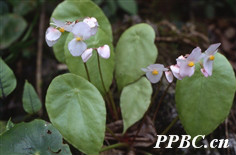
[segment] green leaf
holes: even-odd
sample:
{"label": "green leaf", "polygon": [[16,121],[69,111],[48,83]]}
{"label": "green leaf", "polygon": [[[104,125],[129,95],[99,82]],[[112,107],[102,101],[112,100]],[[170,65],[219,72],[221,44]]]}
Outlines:
{"label": "green leaf", "polygon": [[15,76],[13,72],[2,59],[0,56],[0,96],[1,98],[5,98],[7,96],[15,89],[16,85],[16,80]]}
{"label": "green leaf", "polygon": [[196,68],[195,74],[190,78],[185,78],[182,80],[177,82],[176,91],[176,104],[179,116],[182,123],[186,132],[191,136],[202,135],[208,135],[216,129],[219,124],[223,122],[229,113],[233,101],[236,88],[236,81],[235,77],[234,72],[230,64],[224,56],[218,53],[215,57],[212,76],[205,78],[200,71],[200,67],[199,64]]}
{"label": "green leaf", "polygon": [[26,28],[27,24],[25,20],[20,16],[15,14],[5,14],[0,16],[0,49],[4,49],[8,47],[15,41],[20,37]]}
{"label": "green leaf", "polygon": [[140,78],[144,73],[141,69],[146,67],[151,64],[152,64],[156,61],[157,55],[157,49],[154,43],[155,37],[155,33],[152,27],[147,24],[139,24],[134,26],[133,26],[124,32],[119,40],[117,44],[116,51],[116,70],[115,74],[118,86],[120,90],[125,86],[128,84],[133,82]]}
{"label": "green leaf", "polygon": [[42,120],[35,120],[29,123],[21,123],[16,125],[9,130],[0,135],[0,150],[1,154],[10,155],[71,155],[71,153],[68,145],[64,144],[63,143],[61,134],[50,124]]}
{"label": "green leaf", "polygon": [[0,135],[6,131],[6,122],[4,121],[0,121]]}
{"label": "green leaf", "polygon": [[98,153],[102,146],[105,134],[106,112],[105,104],[103,99],[101,95],[97,89],[93,85],[83,78],[74,74],[68,73],[57,77],[52,81],[48,89],[46,97],[46,108],[50,119],[52,123],[60,132],[66,140],[74,146],[74,147],[87,154],[93,154]]}
{"label": "green leaf", "polygon": [[124,128],[123,133],[125,133],[128,128],[141,119],[147,110],[151,102],[152,88],[151,83],[144,77],[141,78],[141,79],[136,82],[125,87],[124,88],[122,91],[120,99],[120,103],[122,116],[124,124]]}
{"label": "green leaf", "polygon": [[34,114],[38,112],[41,109],[42,105],[40,100],[35,90],[31,84],[26,80],[25,83],[24,88],[22,101],[23,103],[23,107],[26,112],[30,114]]}
{"label": "green leaf", "polygon": [[[112,82],[113,77],[114,65],[114,55],[113,48],[112,44],[106,34],[99,27],[97,34],[86,41],[88,48],[95,48],[108,44],[111,50],[111,55],[109,59],[106,59],[100,58],[100,61],[103,78],[106,89],[107,90],[109,90],[109,88]],[[73,35],[71,34],[67,37],[66,43],[64,49],[65,49],[66,63],[70,72],[78,75],[83,77],[87,80],[87,76],[83,61],[82,61],[81,57],[75,57],[71,55],[68,49],[68,43],[73,39]],[[97,52],[98,51],[94,50],[93,55],[86,63],[87,64],[90,77],[91,83],[95,85],[100,92],[104,95],[105,93],[100,76],[98,67]]]}
{"label": "green leaf", "polygon": [[64,32],[61,36],[59,40],[57,42],[53,47],[53,51],[56,58],[59,62],[64,63],[65,63],[66,60],[65,59],[64,50],[65,42],[68,36],[68,33],[66,32]]}
{"label": "green leaf", "polygon": [[19,15],[23,15],[21,16],[25,15],[35,9],[37,5],[37,1],[35,0],[26,0],[22,1],[16,0],[8,0],[13,6],[13,12]]}
{"label": "green leaf", "polygon": [[[102,11],[96,4],[89,0],[68,0],[59,4],[54,11],[52,15],[52,18],[63,21],[74,21],[79,19],[80,20],[86,17],[95,17],[97,20],[99,24],[99,28],[107,35],[111,42],[112,40],[112,33],[111,26],[108,20]],[[64,63],[65,62],[64,49],[65,43],[68,33],[66,32],[62,34],[62,35],[58,42],[53,46],[53,50],[57,60]]]}
{"label": "green leaf", "polygon": [[118,3],[121,8],[127,12],[131,14],[137,14],[137,4],[135,0],[118,0]]}

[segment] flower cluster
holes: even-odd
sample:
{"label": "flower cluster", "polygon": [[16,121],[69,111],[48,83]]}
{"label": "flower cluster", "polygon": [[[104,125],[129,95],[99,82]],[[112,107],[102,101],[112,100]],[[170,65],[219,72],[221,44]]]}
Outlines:
{"label": "flower cluster", "polygon": [[210,76],[212,75],[213,65],[213,61],[215,58],[214,54],[215,55],[221,43],[217,43],[209,46],[209,48],[203,53],[202,53],[200,48],[198,47],[192,50],[192,52],[188,55],[184,56],[180,56],[176,59],[177,63],[174,65],[169,66],[171,67],[166,68],[161,64],[154,64],[150,65],[146,68],[142,68],[142,70],[147,73],[146,74],[147,78],[149,79],[151,83],[157,83],[161,78],[164,71],[165,73],[166,79],[170,84],[173,80],[173,76],[177,78],[178,80],[182,80],[185,77],[190,77],[194,74],[195,70],[195,64],[199,62],[203,59],[203,63],[200,63],[202,68],[201,69],[202,74],[206,77]]}
{"label": "flower cluster", "polygon": [[[88,17],[83,20],[84,21],[79,21],[77,20],[73,22],[63,22],[52,18],[52,23],[49,24],[53,25],[49,27],[46,31],[45,39],[49,47],[51,47],[55,44],[56,44],[59,39],[64,32],[70,32],[72,33],[74,37],[68,44],[68,48],[72,56],[81,56],[83,61],[83,62],[87,62],[88,60],[92,55],[93,48],[88,48],[87,50],[87,44],[83,41],[88,39],[96,34],[99,26],[96,18],[92,17]],[[102,58],[107,59],[110,57],[110,49],[108,45],[104,45],[95,49]]]}

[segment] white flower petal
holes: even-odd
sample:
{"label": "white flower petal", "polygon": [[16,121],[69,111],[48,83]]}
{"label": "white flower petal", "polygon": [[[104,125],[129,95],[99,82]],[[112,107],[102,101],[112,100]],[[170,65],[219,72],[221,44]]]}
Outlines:
{"label": "white flower petal", "polygon": [[74,21],[73,23],[64,25],[64,27],[63,27],[66,31],[71,32],[75,23]]}
{"label": "white flower petal", "polygon": [[90,29],[91,28],[90,32],[91,30],[91,35],[95,35],[97,33],[98,27],[98,23],[96,19],[97,18],[91,17],[92,18],[88,17],[86,18],[82,21],[89,25]]}
{"label": "white flower petal", "polygon": [[102,58],[107,59],[110,57],[110,47],[107,45],[103,45],[105,46],[102,46],[98,48],[97,49],[98,54],[102,57]]}
{"label": "white flower petal", "polygon": [[150,70],[146,68],[141,68],[142,71],[146,72],[150,72]]}
{"label": "white flower petal", "polygon": [[208,55],[213,55],[217,52],[217,48],[222,44],[220,43],[215,43],[217,44],[213,44],[208,47],[208,49],[204,52]]}
{"label": "white flower petal", "polygon": [[178,80],[182,80],[183,79],[180,75],[179,73],[180,69],[178,65],[171,65],[170,68],[173,74]]}
{"label": "white flower petal", "polygon": [[201,49],[198,47],[197,47],[193,49],[191,53],[187,58],[188,62],[189,61],[197,62],[200,61],[200,60],[202,57]]}
{"label": "white flower petal", "polygon": [[46,31],[45,37],[46,43],[47,43],[49,47],[51,47],[57,42],[61,35],[61,32],[55,28],[51,27],[49,27]]}
{"label": "white flower petal", "polygon": [[52,20],[57,27],[65,27],[63,26],[67,23],[54,19],[56,18],[52,18]]}
{"label": "white flower petal", "polygon": [[176,59],[178,67],[179,65],[180,67],[180,64],[181,62],[186,60],[186,58],[182,55],[180,56]]}
{"label": "white flower petal", "polygon": [[96,18],[92,17],[93,18],[88,17],[84,19],[83,22],[84,22],[90,26],[90,28],[94,28],[94,27],[98,26],[98,22],[97,22]]}
{"label": "white flower petal", "polygon": [[87,48],[86,42],[85,44],[83,41],[77,41],[75,37],[74,39],[71,40],[68,45],[68,48],[70,52],[73,56],[80,56]]}
{"label": "white flower petal", "polygon": [[173,80],[173,75],[171,71],[165,71],[165,75],[168,82],[171,83]]}
{"label": "white flower petal", "polygon": [[204,76],[207,77],[209,76],[205,69],[203,68],[201,68],[201,71]]}
{"label": "white flower petal", "polygon": [[186,58],[182,55],[177,58],[178,59],[185,60]]}
{"label": "white flower petal", "polygon": [[206,56],[203,61],[203,66],[205,70],[208,74],[210,77],[212,75],[213,63],[213,61],[211,60],[209,60],[208,56]]}
{"label": "white flower petal", "polygon": [[98,22],[96,18],[95,17],[91,17],[91,21],[93,21],[96,25],[97,26],[98,26]]}
{"label": "white flower petal", "polygon": [[171,65],[170,68],[173,73],[177,73],[178,74],[180,70],[179,66],[177,65]]}
{"label": "white flower petal", "polygon": [[51,41],[55,41],[59,39],[61,35],[61,32],[55,28],[51,27],[49,27],[46,31],[46,32],[45,36],[47,40]]}
{"label": "white flower petal", "polygon": [[163,72],[159,72],[159,74],[155,75],[152,74],[152,72],[147,72],[146,75],[147,77],[151,83],[155,83],[159,82],[162,76]]}
{"label": "white flower petal", "polygon": [[168,69],[167,68],[163,68],[163,71],[168,71]]}
{"label": "white flower petal", "polygon": [[91,35],[95,35],[97,33],[98,27],[97,26],[93,28],[91,28],[90,33],[91,31]]}
{"label": "white flower petal", "polygon": [[49,47],[51,47],[58,41],[50,41],[45,38],[46,42]]}
{"label": "white flower petal", "polygon": [[195,68],[195,66],[190,67],[188,66],[188,62],[186,61],[187,62],[182,62],[180,65],[180,76],[183,77],[189,76],[190,77],[194,74]]}
{"label": "white flower petal", "polygon": [[87,49],[86,49],[81,56],[83,61],[83,62],[87,62],[88,60],[92,55],[92,53],[93,49],[91,48]]}
{"label": "white flower petal", "polygon": [[46,39],[46,36],[45,38],[46,42],[49,47],[51,47],[58,41],[50,41]]}
{"label": "white flower petal", "polygon": [[89,26],[87,26],[89,25],[83,22],[79,22],[77,23],[73,26],[73,28],[71,32],[74,34],[75,37],[80,37],[84,40],[85,40],[91,37],[91,33],[90,29],[91,30]]}
{"label": "white flower petal", "polygon": [[164,65],[160,64],[152,64],[147,67],[147,68],[151,70],[156,70],[160,72],[164,71],[165,69],[164,70]]}

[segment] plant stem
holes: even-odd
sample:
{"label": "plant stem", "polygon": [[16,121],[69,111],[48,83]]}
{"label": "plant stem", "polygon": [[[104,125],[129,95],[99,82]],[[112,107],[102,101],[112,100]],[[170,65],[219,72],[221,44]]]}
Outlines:
{"label": "plant stem", "polygon": [[[105,99],[105,103],[108,103],[106,105],[107,108],[107,107],[109,112],[110,112],[107,116],[109,116],[107,117],[108,122],[111,122],[111,118],[113,118],[115,116],[113,115],[113,111],[110,103],[110,100],[108,99],[107,96],[104,96],[104,99]],[[111,114],[109,115],[109,114]],[[110,116],[111,115],[111,117]]]}
{"label": "plant stem", "polygon": [[111,129],[106,126],[106,129],[117,141],[121,141],[120,140],[114,133]]}
{"label": "plant stem", "polygon": [[[153,96],[152,97],[150,106],[151,105],[152,105],[155,100],[155,99],[157,96],[160,89],[161,83],[158,83],[157,88]],[[161,81],[160,80],[160,82],[161,82]]]}
{"label": "plant stem", "polygon": [[106,94],[107,92],[104,82],[101,70],[100,58],[98,52],[97,54],[97,59],[98,63],[99,71],[100,76],[103,88],[105,92]]}
{"label": "plant stem", "polygon": [[110,91],[108,91],[108,95],[112,104],[111,103],[112,107],[115,117],[116,120],[119,120],[118,112],[117,111],[114,100]]}
{"label": "plant stem", "polygon": [[119,119],[117,111],[114,100],[113,99],[110,92],[111,91],[107,92],[104,82],[101,69],[100,58],[98,52],[97,54],[97,58],[98,62],[99,72],[103,88],[106,94],[107,93],[108,93],[108,97],[111,102],[112,107],[116,121],[117,120]]}
{"label": "plant stem", "polygon": [[85,61],[84,65],[87,75],[88,81],[91,82],[89,74],[88,69],[86,62]]}
{"label": "plant stem", "polygon": [[100,152],[102,152],[116,148],[121,147],[126,147],[130,146],[126,143],[119,143],[111,145],[110,145],[101,149]]}
{"label": "plant stem", "polygon": [[153,122],[155,122],[156,117],[159,110],[160,106],[164,99],[166,95],[168,90],[170,87],[172,83],[169,83],[169,84],[165,90],[159,101],[155,112],[153,116]]}
{"label": "plant stem", "polygon": [[179,119],[179,117],[177,115],[175,118],[168,126],[161,134],[161,135],[165,135],[167,132],[168,134],[168,132]]}
{"label": "plant stem", "polygon": [[162,83],[163,75],[162,77],[158,84],[157,85],[156,91],[155,92],[151,99],[151,102],[147,111],[149,111],[149,110],[155,101],[155,99],[157,96],[159,92],[161,85],[161,81]]}

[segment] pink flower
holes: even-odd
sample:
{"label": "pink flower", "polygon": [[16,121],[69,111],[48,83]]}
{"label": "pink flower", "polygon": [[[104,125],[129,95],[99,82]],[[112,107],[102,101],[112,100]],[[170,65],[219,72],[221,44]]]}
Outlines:
{"label": "pink flower", "polygon": [[82,55],[82,54],[87,48],[87,44],[83,41],[89,39],[91,37],[90,28],[87,23],[81,22],[76,23],[73,27],[73,28],[71,32],[73,33],[74,37],[74,39],[73,39],[69,42],[68,47],[69,50],[73,57],[74,56],[78,56]]}
{"label": "pink flower", "polygon": [[86,49],[81,56],[84,63],[88,61],[88,60],[92,55],[92,53],[93,49],[91,48],[87,49]]}
{"label": "pink flower", "polygon": [[180,76],[180,69],[178,65],[171,65],[170,68],[173,74],[178,80],[182,80],[184,78]]}
{"label": "pink flower", "polygon": [[46,31],[45,37],[46,43],[47,43],[49,47],[51,47],[57,42],[61,35],[61,32],[57,29],[53,27],[49,27]]}
{"label": "pink flower", "polygon": [[[179,62],[178,60],[176,65],[171,65],[170,68],[173,74],[178,80],[182,80],[184,78],[180,76],[180,60]],[[185,57],[181,55],[181,57],[180,55],[177,59],[181,60],[185,60],[186,58]]]}
{"label": "pink flower", "polygon": [[168,82],[171,83],[173,80],[173,75],[171,71],[165,71],[165,75]]}
{"label": "pink flower", "polygon": [[102,46],[98,48],[97,47],[97,51],[99,55],[100,56],[105,59],[108,59],[110,56],[110,47],[107,45],[103,45],[105,46]]}
{"label": "pink flower", "polygon": [[198,47],[196,47],[186,59],[179,59],[178,57],[177,62],[177,63],[179,67],[179,73],[181,77],[185,77],[187,76],[191,77],[194,73],[195,69],[195,63],[199,62],[202,57],[201,49]]}
{"label": "pink flower", "polygon": [[99,26],[96,18],[92,17],[91,18],[89,17],[86,18],[82,21],[89,25],[89,26],[91,29],[90,28],[91,35],[95,35],[97,31],[98,27]]}
{"label": "pink flower", "polygon": [[56,26],[55,27],[55,28],[51,26],[46,30],[45,38],[46,42],[50,48],[51,47],[58,41],[58,40],[63,32],[68,31],[69,33],[72,29],[74,24],[74,21],[72,24],[68,24],[65,22],[60,21],[53,18],[52,19],[53,22],[49,24]]}
{"label": "pink flower", "polygon": [[151,65],[150,65],[146,68],[142,68],[143,71],[146,72],[146,75],[149,80],[151,83],[155,83],[159,82],[162,76],[163,72],[164,71],[168,71],[168,69],[164,68],[164,65],[160,64],[153,64]]}
{"label": "pink flower", "polygon": [[203,60],[203,66],[206,73],[210,76],[212,75],[213,65],[213,61],[215,58],[215,56],[214,56],[216,53],[218,49],[218,47],[222,44],[220,43],[215,43],[217,44],[213,44],[209,46],[209,47],[205,52]]}

